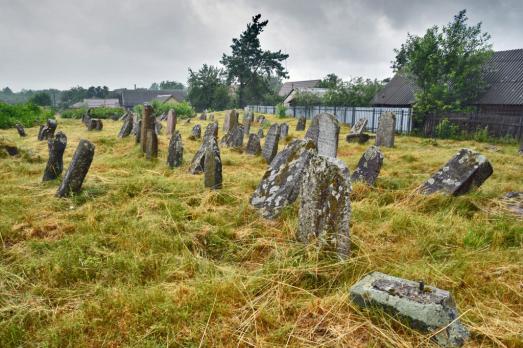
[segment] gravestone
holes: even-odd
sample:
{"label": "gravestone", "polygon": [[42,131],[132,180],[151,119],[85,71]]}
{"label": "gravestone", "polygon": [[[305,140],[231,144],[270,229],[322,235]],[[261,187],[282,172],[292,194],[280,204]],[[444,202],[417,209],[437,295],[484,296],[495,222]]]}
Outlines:
{"label": "gravestone", "polygon": [[365,152],[360,159],[356,168],[351,177],[351,182],[361,181],[366,182],[369,186],[373,186],[380,172],[383,162],[384,157],[379,148],[375,146],[370,146]]}
{"label": "gravestone", "polygon": [[394,113],[390,112],[385,112],[387,113],[382,114],[378,122],[378,128],[376,134],[376,146],[393,147],[394,145],[395,129],[396,117]]}
{"label": "gravestone", "polygon": [[212,112],[209,116],[209,121],[214,121],[214,115]]}
{"label": "gravestone", "polygon": [[221,139],[220,143],[225,146],[231,148],[241,148],[243,145],[243,127],[240,123],[233,128]]}
{"label": "gravestone", "polygon": [[202,120],[207,120],[207,115],[205,111],[202,113],[201,112],[199,119]]}
{"label": "gravestone", "polygon": [[56,120],[50,119],[48,119],[43,127],[40,127],[39,135],[38,136],[38,140],[42,141],[43,140],[47,140],[53,138],[54,136],[55,131],[57,127],[57,123]]}
{"label": "gravestone", "polygon": [[201,126],[198,124],[192,128],[190,139],[193,140],[200,139],[201,137]]}
{"label": "gravestone", "polygon": [[88,127],[91,117],[91,109],[90,107],[82,117],[82,121],[86,127]]}
{"label": "gravestone", "polygon": [[265,122],[265,117],[264,115],[260,115],[256,118],[256,122],[260,124],[263,124],[264,120]]}
{"label": "gravestone", "polygon": [[257,134],[260,139],[263,138],[264,138],[264,133],[263,128],[260,127],[258,130]]}
{"label": "gravestone", "polygon": [[336,252],[340,258],[345,258],[349,255],[350,241],[349,225],[351,216],[350,196],[351,188],[349,170],[341,160],[328,156],[317,155],[312,157],[303,174],[300,192],[301,199],[299,213],[297,239],[302,242],[306,243],[317,241],[321,248]]}
{"label": "gravestone", "polygon": [[142,152],[146,153],[147,149],[147,137],[149,130],[154,130],[155,119],[153,115],[153,109],[151,105],[145,103],[144,105],[141,126],[141,131],[140,140]]}
{"label": "gravestone", "polygon": [[509,192],[503,196],[501,200],[506,209],[513,213],[514,214],[523,217],[523,192]]}
{"label": "gravestone", "polygon": [[87,140],[81,139],[77,148],[73,156],[72,160],[56,195],[59,197],[63,197],[68,196],[72,193],[80,193],[81,187],[89,169],[93,159],[95,150],[95,146]]}
{"label": "gravestone", "polygon": [[287,123],[283,123],[281,124],[280,125],[280,139],[285,139],[288,135],[289,127]]}
{"label": "gravestone", "polygon": [[244,111],[243,118],[243,124],[249,123],[249,124],[254,121],[254,113],[252,111],[246,110],[248,111]]}
{"label": "gravestone", "polygon": [[250,129],[251,123],[249,122],[243,124],[243,136],[249,137],[250,133]]}
{"label": "gravestone", "polygon": [[172,135],[176,129],[177,117],[176,113],[174,109],[170,109],[167,114],[167,135]]}
{"label": "gravestone", "polygon": [[208,143],[206,147],[204,159],[204,186],[213,189],[222,189],[222,164],[220,155],[220,151],[216,140],[213,136],[208,139]]}
{"label": "gravestone", "polygon": [[216,122],[210,122],[206,127],[204,134],[204,138],[212,136],[217,139],[218,137],[218,128],[219,130],[218,123]]}
{"label": "gravestone", "polygon": [[131,112],[127,111],[117,120],[122,121],[126,121],[129,117],[131,114]]}
{"label": "gravestone", "polygon": [[304,131],[306,127],[306,118],[304,117],[300,117],[298,120],[296,127],[296,131]]}
{"label": "gravestone", "polygon": [[20,137],[25,137],[26,135],[25,129],[24,128],[21,124],[17,123],[16,122],[15,126]]}
{"label": "gravestone", "polygon": [[204,172],[204,164],[206,149],[209,145],[211,139],[217,140],[218,130],[218,125],[216,121],[207,125],[204,135],[202,144],[192,159],[189,171],[192,174],[196,174]]}
{"label": "gravestone", "polygon": [[57,132],[54,138],[48,140],[48,148],[49,156],[47,164],[44,173],[43,177],[43,181],[53,180],[60,176],[63,170],[63,156],[65,149],[67,145],[67,138],[65,134],[61,132]]}
{"label": "gravestone", "polygon": [[280,135],[280,130],[278,124],[273,124],[268,130],[264,145],[262,152],[263,157],[269,165],[278,152],[278,147]]}
{"label": "gravestone", "polygon": [[150,160],[158,157],[158,137],[156,131],[153,129],[149,129],[147,132],[147,136],[146,153],[146,159]]}
{"label": "gravestone", "polygon": [[170,168],[179,167],[183,162],[183,148],[182,139],[179,131],[175,131],[170,140],[168,149],[168,153],[167,162]]}
{"label": "gravestone", "polygon": [[87,129],[89,131],[94,131],[92,130],[101,131],[103,128],[103,123],[101,119],[90,118],[89,123]]}
{"label": "gravestone", "polygon": [[252,155],[256,155],[256,156],[261,154],[261,150],[260,139],[257,134],[250,134],[246,148],[246,153]]}
{"label": "gravestone", "polygon": [[167,119],[167,117],[168,113],[166,112],[163,113],[156,119],[161,122],[162,121],[166,121]]}
{"label": "gravestone", "polygon": [[224,133],[227,134],[227,133],[238,125],[238,113],[234,109],[227,112],[226,113],[223,128]]}
{"label": "gravestone", "polygon": [[140,119],[135,118],[133,128],[133,132],[135,136],[135,144],[139,144],[141,139],[140,140],[141,134],[141,128],[142,120]]}
{"label": "gravestone", "polygon": [[353,126],[350,131],[348,135],[346,137],[346,141],[350,143],[355,142],[362,144],[366,143],[370,138],[371,137],[367,134],[363,133],[364,130],[369,120],[365,119],[359,119]]}
{"label": "gravestone", "polygon": [[158,121],[155,121],[154,128],[155,131],[157,135],[160,135],[163,128],[162,124]]}
{"label": "gravestone", "polygon": [[316,148],[312,140],[304,139],[306,140],[297,139],[289,143],[272,161],[270,166],[267,170],[250,200],[251,205],[258,209],[260,213],[263,217],[272,219],[277,217],[285,206],[293,203],[298,198],[303,173],[309,164],[310,159],[316,154]]}
{"label": "gravestone", "polygon": [[44,136],[43,133],[44,130],[46,126],[45,125],[41,125],[40,124],[39,129],[37,136],[37,139],[40,141],[42,141]]}
{"label": "gravestone", "polygon": [[336,157],[338,144],[338,138],[340,130],[339,122],[333,115],[326,113],[320,113],[313,118],[304,138],[312,139],[317,147],[319,155],[332,157]]}
{"label": "gravestone", "polygon": [[359,306],[365,308],[369,307],[381,309],[406,323],[410,327],[423,333],[433,333],[432,339],[442,347],[461,347],[469,337],[469,333],[466,327],[459,320],[459,314],[453,298],[449,292],[435,287],[427,286],[422,282],[416,282],[392,276],[378,272],[371,272],[350,288],[350,299]]}
{"label": "gravestone", "polygon": [[479,153],[466,148],[463,148],[448,162],[420,187],[420,191],[424,194],[431,194],[437,192],[447,193],[455,196],[465,194],[474,188],[481,186],[486,179],[493,173],[493,169],[487,158]]}
{"label": "gravestone", "polygon": [[355,135],[362,134],[365,129],[366,126],[368,122],[368,120],[363,118],[356,121],[356,122],[351,129],[349,133]]}
{"label": "gravestone", "polygon": [[119,138],[123,138],[128,136],[130,135],[134,125],[134,120],[132,114],[129,114],[125,119],[123,122],[123,123],[118,135]]}

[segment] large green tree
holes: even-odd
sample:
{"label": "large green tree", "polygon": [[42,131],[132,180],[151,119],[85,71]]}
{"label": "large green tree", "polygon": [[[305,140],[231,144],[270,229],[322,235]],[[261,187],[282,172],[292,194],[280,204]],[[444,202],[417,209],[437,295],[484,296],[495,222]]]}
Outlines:
{"label": "large green tree", "polygon": [[226,108],[230,102],[229,89],[223,77],[224,74],[222,70],[211,65],[204,64],[197,72],[189,69],[188,88],[188,99],[193,107],[198,111],[201,111],[207,109],[222,110]]}
{"label": "large green tree", "polygon": [[422,121],[423,115],[429,112],[436,112],[444,110],[455,111],[462,111],[474,103],[487,86],[484,80],[484,69],[491,54],[490,35],[482,31],[481,23],[469,26],[466,10],[461,10],[451,22],[441,28],[434,26],[428,29],[423,36],[408,35],[408,39],[399,49],[395,50],[396,55],[393,65],[395,71],[405,74],[417,84],[419,90],[416,94],[415,106],[418,124]]}
{"label": "large green tree", "polygon": [[266,50],[262,50],[259,38],[260,35],[268,24],[268,20],[260,21],[261,13],[252,18],[252,22],[247,24],[247,28],[240,36],[240,38],[233,38],[231,48],[233,52],[229,55],[223,54],[221,63],[225,66],[229,83],[237,84],[238,102],[241,107],[245,106],[247,102],[256,102],[264,99],[264,95],[270,92],[270,78],[275,76],[281,78],[288,78],[288,74],[282,62],[290,56],[280,51],[273,52]]}
{"label": "large green tree", "polygon": [[48,93],[44,92],[38,92],[29,98],[29,102],[30,102],[36,105],[43,106],[50,106],[52,105],[52,101],[51,97]]}

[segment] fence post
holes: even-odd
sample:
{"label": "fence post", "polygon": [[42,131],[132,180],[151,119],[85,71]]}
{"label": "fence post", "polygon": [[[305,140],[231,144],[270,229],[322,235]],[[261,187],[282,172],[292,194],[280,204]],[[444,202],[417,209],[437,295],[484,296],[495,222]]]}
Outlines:
{"label": "fence post", "polygon": [[401,109],[401,121],[400,128],[400,132],[403,132],[404,116],[404,111],[405,110]]}
{"label": "fence post", "polygon": [[372,123],[371,128],[372,126],[372,132],[376,132],[375,127],[375,107],[373,107],[372,118]]}

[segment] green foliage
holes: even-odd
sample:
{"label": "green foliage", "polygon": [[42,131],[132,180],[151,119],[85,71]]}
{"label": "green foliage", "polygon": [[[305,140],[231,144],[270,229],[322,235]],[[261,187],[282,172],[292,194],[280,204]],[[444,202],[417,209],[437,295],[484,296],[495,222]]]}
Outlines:
{"label": "green foliage", "polygon": [[317,87],[319,88],[323,88],[334,89],[336,88],[343,83],[342,79],[337,76],[337,75],[333,73],[329,73],[325,78],[321,80]]}
{"label": "green foliage", "polygon": [[[177,117],[183,119],[192,117],[194,114],[194,110],[191,105],[187,102],[183,101],[178,103],[162,103],[158,100],[154,100],[151,104],[153,108],[153,112],[155,116],[159,116],[167,112],[171,109],[173,109],[176,111]],[[139,115],[143,115],[143,105],[139,104],[134,106],[133,111]]]}
{"label": "green foliage", "polygon": [[285,107],[283,103],[280,103],[276,105],[276,114],[278,118],[282,118],[286,117],[287,108]]}
{"label": "green foliage", "polygon": [[188,82],[189,88],[188,95],[188,99],[198,112],[206,109],[225,110],[230,103],[228,87],[222,77],[224,72],[220,69],[211,65],[204,64],[197,72],[189,69],[189,77]]}
{"label": "green foliage", "polygon": [[35,94],[30,98],[29,97],[29,102],[40,106],[51,106],[52,102],[51,98],[49,94],[44,92],[39,92]]}
{"label": "green foliage", "polygon": [[481,128],[477,130],[474,133],[472,137],[475,141],[482,142],[488,142],[489,140],[488,127],[484,127],[486,128]]}
{"label": "green foliage", "polygon": [[38,124],[44,123],[47,119],[54,118],[54,114],[50,109],[43,108],[31,103],[19,104],[7,104],[0,101],[0,129],[4,129],[14,127],[16,123],[19,123],[26,127],[32,127]]}
{"label": "green foliage", "polygon": [[[107,119],[112,117],[116,115],[118,118],[124,114],[125,110],[122,108],[120,108],[96,107],[91,109],[91,116],[94,118]],[[83,115],[87,112],[87,108],[78,108],[76,109],[68,109],[62,112],[61,115],[62,118],[81,119]]]}
{"label": "green foliage", "polygon": [[436,137],[444,139],[458,139],[461,134],[461,132],[459,126],[449,121],[448,118],[444,118],[436,127],[435,130]]}
{"label": "green foliage", "polygon": [[481,23],[471,26],[467,24],[466,10],[462,10],[455,16],[453,21],[441,28],[434,26],[428,29],[423,37],[409,34],[406,43],[402,44],[400,49],[395,50],[396,56],[393,65],[395,71],[403,73],[415,82],[419,89],[416,95],[415,109],[416,113],[415,126],[419,127],[426,113],[441,111],[464,111],[485,90],[486,86],[483,76],[485,64],[491,55],[490,34],[482,32]]}
{"label": "green foliage", "polygon": [[149,89],[152,90],[170,90],[185,89],[185,86],[181,83],[176,81],[172,81],[166,80],[167,81],[162,81],[159,83],[154,82]]}
{"label": "green foliage", "polygon": [[274,52],[261,49],[259,37],[267,25],[268,21],[260,21],[261,15],[259,14],[252,18],[252,22],[247,25],[247,29],[241,34],[239,39],[233,38],[231,47],[232,51],[231,55],[223,54],[221,62],[225,67],[227,72],[228,83],[238,83],[238,102],[240,107],[244,107],[249,102],[255,102],[261,100],[270,90],[270,78],[274,76],[283,78],[287,78],[288,74],[282,63],[289,55],[281,52],[281,50]]}
{"label": "green foliage", "polygon": [[339,78],[336,84],[332,86],[322,98],[322,104],[332,106],[371,106],[371,102],[375,94],[383,87],[383,83],[377,80],[365,79],[361,77],[357,77],[347,81],[343,81]]}

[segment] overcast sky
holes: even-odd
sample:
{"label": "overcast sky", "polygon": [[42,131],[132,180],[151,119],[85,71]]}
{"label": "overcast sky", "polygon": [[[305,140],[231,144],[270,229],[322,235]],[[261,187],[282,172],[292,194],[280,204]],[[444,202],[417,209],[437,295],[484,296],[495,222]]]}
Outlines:
{"label": "overcast sky", "polygon": [[66,89],[73,86],[108,85],[111,89],[123,87],[149,87],[153,81],[174,80],[186,83],[188,66],[196,70],[204,63],[218,65],[223,52],[229,53],[232,37],[238,37],[254,14],[259,13],[270,23],[261,37],[262,49],[280,50],[291,55],[285,63],[292,80],[315,79],[333,72],[344,78],[359,76],[382,79],[391,76],[390,61],[394,58],[393,50],[404,42],[408,32],[421,35],[429,26],[446,24],[460,9],[467,8],[471,23],[482,21],[485,30],[491,34],[494,50],[523,48],[523,0],[429,1],[399,1],[383,0],[369,1],[303,0],[299,1],[273,0],[83,0],[0,0],[0,89],[9,85],[13,90],[51,88]]}

